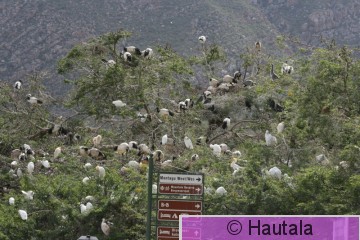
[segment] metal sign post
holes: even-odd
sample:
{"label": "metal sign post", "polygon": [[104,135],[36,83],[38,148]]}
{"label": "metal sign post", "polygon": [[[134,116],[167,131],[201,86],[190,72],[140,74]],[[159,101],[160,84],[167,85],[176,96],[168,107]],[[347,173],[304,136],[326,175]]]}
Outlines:
{"label": "metal sign post", "polygon": [[152,197],[153,173],[154,164],[153,163],[153,156],[151,153],[149,161],[148,184],[148,198],[147,215],[146,236],[146,240],[151,240],[151,224],[152,206]]}

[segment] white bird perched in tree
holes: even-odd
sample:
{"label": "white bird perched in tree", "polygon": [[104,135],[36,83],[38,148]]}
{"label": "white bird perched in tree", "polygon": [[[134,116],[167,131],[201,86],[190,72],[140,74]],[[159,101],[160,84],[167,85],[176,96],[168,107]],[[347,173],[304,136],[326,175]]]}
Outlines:
{"label": "white bird perched in tree", "polygon": [[156,162],[162,162],[164,159],[164,154],[161,150],[157,150],[153,152],[153,160]]}
{"label": "white bird perched in tree", "polygon": [[228,129],[230,126],[230,120],[231,122],[230,117],[228,117],[224,119],[222,124],[222,128],[224,129]]}
{"label": "white bird perched in tree", "polygon": [[82,180],[83,184],[87,185],[90,179],[90,177],[84,177]]}
{"label": "white bird perched in tree", "polygon": [[153,50],[151,48],[147,48],[141,52],[141,55],[145,58],[151,58],[153,54]]}
{"label": "white bird perched in tree", "polygon": [[223,82],[226,83],[237,83],[236,79],[232,76],[228,75],[225,75],[223,78]]}
{"label": "white bird perched in tree", "polygon": [[233,157],[241,157],[242,154],[241,153],[239,150],[235,150],[237,151],[233,151],[232,154]]}
{"label": "white bird perched in tree", "polygon": [[23,194],[25,199],[28,200],[33,200],[34,192],[30,190],[30,191],[25,192],[27,191],[21,191]]}
{"label": "white bird perched in tree", "polygon": [[136,170],[138,170],[140,168],[140,164],[136,161],[132,160],[128,162],[128,166]]}
{"label": "white bird perched in tree", "polygon": [[116,108],[120,108],[126,106],[126,103],[125,103],[120,100],[116,100],[111,102],[115,105]]}
{"label": "white bird perched in tree", "polygon": [[291,66],[286,62],[284,63],[283,64],[281,69],[281,73],[284,74],[284,73],[291,74],[294,70],[293,66]]}
{"label": "white bird perched in tree", "polygon": [[194,101],[192,99],[188,98],[189,99],[185,99],[185,101],[184,101],[186,105],[187,109],[192,108],[194,104]]}
{"label": "white bird perched in tree", "polygon": [[93,158],[93,159],[100,160],[106,159],[106,155],[99,150],[100,149],[94,148],[92,148],[89,150],[88,151],[89,156]]}
{"label": "white bird perched in tree", "polygon": [[115,147],[115,151],[119,154],[122,155],[126,155],[128,152],[130,148],[128,143],[124,142],[119,145]]}
{"label": "white bird perched in tree", "polygon": [[86,163],[85,165],[84,163],[84,168],[87,170],[91,168],[92,166],[92,164],[90,163]]}
{"label": "white bird perched in tree", "polygon": [[204,36],[200,36],[198,39],[201,44],[204,44],[206,41],[206,37]]}
{"label": "white bird perched in tree", "polygon": [[158,185],[154,184],[152,186],[152,194],[157,194],[157,186]]}
{"label": "white bird perched in tree", "polygon": [[236,159],[232,161],[230,165],[231,169],[232,167],[234,171],[240,170],[242,168],[237,164],[236,163]]}
{"label": "white bird perched in tree", "polygon": [[149,148],[146,144],[140,144],[138,147],[138,154],[139,156],[143,154],[150,154],[151,152]]}
{"label": "white bird perched in tree", "polygon": [[107,60],[103,58],[101,59],[102,61],[103,62],[107,65],[105,66],[112,67],[116,65],[116,62],[114,60],[110,59],[111,60]]}
{"label": "white bird perched in tree", "polygon": [[[19,156],[19,160],[22,161],[28,160],[27,159],[27,155],[25,153],[21,153]],[[16,161],[15,160],[15,162],[16,162]]]}
{"label": "white bird perched in tree", "polygon": [[194,161],[199,160],[199,155],[198,154],[194,154],[191,156],[191,160]]}
{"label": "white bird perched in tree", "polygon": [[79,149],[80,156],[85,157],[87,157],[89,153],[88,150],[89,152],[89,148],[88,147],[80,146]]}
{"label": "white bird perched in tree", "polygon": [[93,144],[95,148],[99,147],[101,143],[102,139],[102,136],[101,135],[97,135],[97,136],[93,138]]}
{"label": "white bird perched in tree", "polygon": [[349,167],[349,163],[346,161],[341,161],[340,163],[339,161],[339,166],[340,166],[345,169],[348,169]]}
{"label": "white bird perched in tree", "polygon": [[33,105],[36,104],[42,104],[43,102],[43,101],[35,97],[32,97],[31,94],[27,94],[26,98],[27,102],[28,102]]}
{"label": "white bird perched in tree", "polygon": [[127,52],[126,51],[123,55],[123,60],[124,58],[125,62],[131,62],[132,61],[132,57],[131,53]]}
{"label": "white bird perched in tree", "polygon": [[27,170],[30,175],[33,173],[35,165],[34,166],[34,162],[29,162],[27,166]]}
{"label": "white bird perched in tree", "polygon": [[86,205],[86,211],[89,212],[93,209],[93,204],[91,202],[87,202]]}
{"label": "white bird perched in tree", "polygon": [[41,163],[44,168],[50,168],[50,164],[48,160],[41,160]]}
{"label": "white bird perched in tree", "polygon": [[11,197],[9,199],[9,205],[14,205],[15,203],[15,198]]}
{"label": "white bird perched in tree", "polygon": [[85,215],[87,213],[86,208],[86,206],[85,205],[81,203],[80,206],[80,210],[81,214]]}
{"label": "white bird perched in tree", "polygon": [[23,175],[22,170],[19,168],[18,168],[16,173],[19,178],[21,178]]}
{"label": "white bird perched in tree", "polygon": [[24,210],[18,210],[19,216],[20,214],[21,219],[26,221],[28,219],[28,215],[26,211]]}
{"label": "white bird perched in tree", "polygon": [[11,165],[14,169],[18,164],[18,162],[16,161],[12,161],[11,164]]}
{"label": "white bird perched in tree", "polygon": [[209,84],[210,86],[215,88],[219,86],[220,82],[216,79],[214,78],[210,78],[209,80]]}
{"label": "white bird perched in tree", "polygon": [[282,174],[282,173],[280,169],[276,167],[272,167],[268,172],[268,176],[269,175],[272,177],[278,178],[280,181]]}
{"label": "white bird perched in tree", "polygon": [[167,134],[166,134],[162,136],[161,145],[163,145],[167,144],[168,138]]}
{"label": "white bird perched in tree", "polygon": [[54,151],[54,159],[57,159],[60,155],[62,151],[62,148],[61,147],[57,147]]}
{"label": "white bird perched in tree", "polygon": [[266,130],[265,137],[266,145],[269,146],[275,145],[277,144],[277,140],[276,137],[271,135],[268,130]]}
{"label": "white bird perched in tree", "polygon": [[95,198],[93,196],[89,195],[85,197],[85,200],[88,201],[95,201]]}
{"label": "white bird perched in tree", "polygon": [[146,122],[147,118],[148,118],[148,114],[144,113],[146,114],[143,114],[139,112],[138,111],[137,116],[137,117],[141,119],[139,120],[143,123]]}
{"label": "white bird perched in tree", "polygon": [[226,194],[227,192],[224,187],[220,186],[222,187],[217,188],[215,192],[216,194],[222,196]]}
{"label": "white bird perched in tree", "polygon": [[167,160],[161,163],[161,167],[166,167],[171,166],[171,165],[173,161],[174,160],[168,159],[170,160]]}
{"label": "white bird perched in tree", "polygon": [[110,233],[110,227],[107,223],[105,219],[105,218],[102,219],[101,228],[102,231],[107,237]]}
{"label": "white bird perched in tree", "polygon": [[209,145],[212,150],[213,150],[213,154],[219,157],[220,157],[221,153],[221,149],[220,145],[216,144],[211,144]]}
{"label": "white bird perched in tree", "polygon": [[96,166],[96,170],[98,173],[98,175],[100,179],[104,179],[105,177],[105,171],[104,167],[100,166]]}
{"label": "white bird perched in tree", "polygon": [[323,154],[318,155],[316,157],[316,161],[321,164],[324,165],[328,165],[330,163],[326,156]]}
{"label": "white bird perched in tree", "polygon": [[169,116],[174,116],[174,113],[171,111],[165,108],[160,109],[157,107],[156,109],[160,116],[160,117],[167,118]]}
{"label": "white bird perched in tree", "polygon": [[135,141],[131,141],[127,144],[129,145],[129,149],[132,150],[137,150],[138,148],[138,143]]}
{"label": "white bird perched in tree", "polygon": [[223,153],[228,153],[226,152],[230,150],[229,149],[227,145],[228,144],[222,143],[219,145],[221,149],[222,154]]}
{"label": "white bird perched in tree", "polygon": [[14,85],[14,89],[19,90],[20,90],[22,86],[22,82],[23,81],[19,80],[15,82]]}
{"label": "white bird perched in tree", "polygon": [[185,112],[186,108],[187,110],[186,103],[184,101],[180,101],[178,104],[178,111],[181,112]]}
{"label": "white bird perched in tree", "polygon": [[280,122],[277,126],[277,131],[279,134],[282,133],[285,127],[285,123],[284,122]]}
{"label": "white bird perched in tree", "polygon": [[186,148],[191,149],[193,149],[193,145],[191,139],[189,137],[185,136],[184,139],[184,141]]}
{"label": "white bird perched in tree", "polygon": [[141,53],[140,49],[134,46],[127,46],[129,47],[125,47],[123,48],[124,52],[127,52],[138,55],[141,55]]}

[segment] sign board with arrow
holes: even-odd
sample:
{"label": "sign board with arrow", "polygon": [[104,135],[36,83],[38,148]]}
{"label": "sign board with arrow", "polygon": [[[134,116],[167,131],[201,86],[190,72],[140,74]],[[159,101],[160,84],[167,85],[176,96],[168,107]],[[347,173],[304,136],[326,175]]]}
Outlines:
{"label": "sign board with arrow", "polygon": [[176,200],[158,200],[158,209],[171,210],[178,210],[197,211],[202,211],[202,201],[194,201]]}
{"label": "sign board with arrow", "polygon": [[160,183],[159,186],[159,193],[162,194],[182,195],[196,195],[201,196],[203,192],[203,185],[201,184],[172,184]]}
{"label": "sign board with arrow", "polygon": [[158,210],[158,220],[165,221],[179,221],[180,215],[201,215],[201,211],[196,211],[178,210]]}
{"label": "sign board with arrow", "polygon": [[159,183],[163,183],[180,184],[202,184],[203,180],[203,175],[197,174],[178,174],[164,173],[160,173],[159,178]]}

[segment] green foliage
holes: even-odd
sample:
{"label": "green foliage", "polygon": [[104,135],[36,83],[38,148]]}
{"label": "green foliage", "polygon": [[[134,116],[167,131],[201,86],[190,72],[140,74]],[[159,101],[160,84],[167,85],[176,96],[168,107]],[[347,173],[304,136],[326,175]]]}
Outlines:
{"label": "green foliage", "polygon": [[[81,235],[91,234],[101,238],[103,234],[100,228],[102,217],[113,222],[109,239],[144,239],[146,222],[147,185],[146,164],[137,169],[130,168],[127,162],[140,160],[135,151],[131,151],[125,156],[119,156],[113,149],[115,145],[133,140],[164,152],[165,160],[174,158],[170,166],[161,168],[165,171],[181,172],[185,171],[205,173],[205,214],[360,214],[359,143],[360,136],[359,117],[360,64],[349,48],[330,43],[324,48],[319,48],[313,51],[300,49],[293,61],[295,72],[290,75],[279,73],[282,60],[269,57],[264,50],[258,51],[247,48],[240,55],[244,69],[255,84],[251,87],[243,87],[241,82],[225,93],[213,93],[214,111],[207,110],[201,102],[183,112],[179,109],[178,102],[190,98],[194,101],[203,90],[194,89],[193,74],[214,77],[221,69],[226,56],[218,45],[201,45],[200,56],[183,57],[167,46],[157,46],[151,59],[133,54],[133,62],[125,61],[119,51],[121,41],[130,36],[129,32],[121,30],[114,33],[109,33],[74,47],[58,64],[58,70],[72,87],[65,103],[59,102],[47,95],[41,83],[45,76],[35,75],[30,78],[25,90],[15,91],[8,85],[0,86],[0,239],[75,239]],[[18,161],[17,167],[11,166],[10,151],[28,142],[35,150],[41,149],[51,154],[45,156],[35,155],[35,172],[31,175],[26,172],[28,161]],[[79,146],[91,147],[92,138],[99,134],[103,137],[100,149],[107,157],[106,161],[79,156]],[[69,141],[70,136],[49,135],[48,130],[55,122],[83,137],[77,141]],[[208,144],[226,143],[232,151],[241,150],[241,157],[222,153],[219,157],[214,155]],[[54,103],[68,106],[75,114],[65,119],[57,116],[48,109]],[[44,99],[45,104],[31,107],[23,97],[29,92]],[[277,146],[266,146],[263,135],[267,129],[277,138]],[[85,214],[80,212],[80,204],[87,204],[86,196],[92,196],[93,210]],[[282,179],[271,177],[267,170],[275,166],[282,170]],[[160,117],[155,107],[170,109],[176,116]],[[283,112],[274,111],[268,103],[270,98],[285,108]],[[175,145],[163,145],[159,142],[164,134],[174,139]],[[186,149],[183,143],[184,136],[188,136],[195,145],[193,150]],[[280,79],[273,82],[268,74],[272,63]],[[35,192],[34,201],[25,200],[20,190]],[[222,120],[228,116],[232,117],[230,128],[226,130],[221,128]],[[106,175],[104,179],[100,179],[95,169],[97,165],[105,167]],[[59,159],[53,159],[52,153],[60,145],[64,151]],[[18,209],[27,210],[29,217],[26,222],[20,219]],[[285,130],[280,133],[276,133],[276,126],[280,121],[285,121]],[[119,99],[126,103],[126,107],[116,108],[111,102]],[[41,160],[50,160],[51,167],[47,169],[41,166]],[[228,191],[224,196],[214,192],[221,186]],[[16,198],[14,207],[7,204],[10,196]],[[208,140],[198,145],[194,142],[200,136]],[[279,46],[285,46],[286,38],[278,38]],[[103,63],[102,59],[116,61],[115,65]],[[326,161],[317,160],[318,154],[324,154]],[[23,169],[23,177],[17,176],[17,168]],[[236,162],[240,168],[236,171],[230,165]],[[200,160],[191,160],[194,153],[200,156]],[[93,164],[90,169],[83,168],[86,162]],[[86,177],[91,178],[86,185],[81,180]],[[138,114],[148,116],[141,119]]]}

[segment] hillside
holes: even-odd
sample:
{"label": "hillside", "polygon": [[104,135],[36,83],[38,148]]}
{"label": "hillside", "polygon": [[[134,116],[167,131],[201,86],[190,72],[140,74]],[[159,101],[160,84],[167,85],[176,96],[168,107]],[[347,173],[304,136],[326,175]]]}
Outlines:
{"label": "hillside", "polygon": [[211,42],[219,44],[223,47],[228,55],[234,58],[225,68],[232,71],[236,66],[236,57],[243,51],[244,47],[258,40],[262,41],[268,50],[273,49],[275,36],[281,33],[289,33],[303,38],[307,41],[315,41],[311,36],[318,35],[337,39],[340,43],[355,44],[360,40],[358,34],[359,8],[356,1],[343,1],[335,4],[328,0],[316,1],[306,1],[234,0],[218,1],[210,0],[192,1],[188,0],[167,2],[163,0],[151,1],[127,1],[123,0],[87,1],[83,0],[77,1],[33,0],[35,1],[1,1],[0,6],[0,23],[2,28],[0,53],[2,57],[0,65],[0,72],[1,80],[10,81],[24,78],[29,72],[38,71],[49,71],[47,85],[61,86],[52,88],[52,92],[62,96],[63,86],[54,74],[54,67],[59,58],[64,56],[66,52],[78,43],[107,32],[125,28],[134,33],[130,43],[124,40],[124,44],[136,45],[142,48],[159,44],[169,44],[180,53],[185,55],[190,53],[194,50],[191,46],[199,35],[206,35]]}

